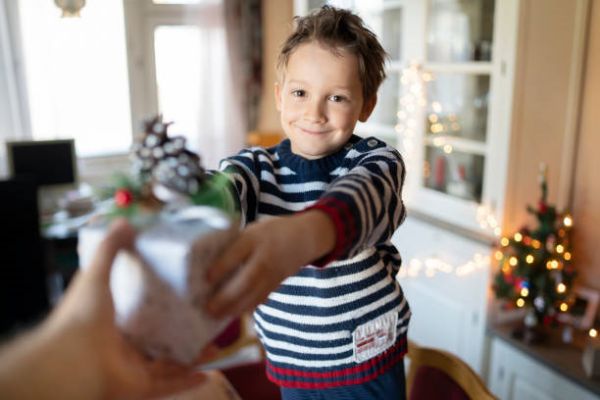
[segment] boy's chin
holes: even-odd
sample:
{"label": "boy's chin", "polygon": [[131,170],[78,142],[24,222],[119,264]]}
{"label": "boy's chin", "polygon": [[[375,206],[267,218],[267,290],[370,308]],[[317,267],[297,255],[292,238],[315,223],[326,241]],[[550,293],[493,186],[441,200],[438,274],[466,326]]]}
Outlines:
{"label": "boy's chin", "polygon": [[293,153],[302,157],[306,159],[313,160],[322,158],[332,154],[339,150],[343,146],[339,146],[339,148],[327,147],[321,147],[303,148],[300,146],[294,147],[296,146],[292,145],[292,151]]}

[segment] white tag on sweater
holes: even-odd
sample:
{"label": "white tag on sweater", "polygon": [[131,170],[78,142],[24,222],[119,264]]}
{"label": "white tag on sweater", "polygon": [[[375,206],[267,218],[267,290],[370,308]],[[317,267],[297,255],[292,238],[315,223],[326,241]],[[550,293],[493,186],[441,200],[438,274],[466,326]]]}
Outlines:
{"label": "white tag on sweater", "polygon": [[397,331],[398,314],[397,310],[393,310],[375,319],[357,327],[353,333],[353,345],[355,362],[360,363],[370,359],[380,354],[392,346],[395,342]]}

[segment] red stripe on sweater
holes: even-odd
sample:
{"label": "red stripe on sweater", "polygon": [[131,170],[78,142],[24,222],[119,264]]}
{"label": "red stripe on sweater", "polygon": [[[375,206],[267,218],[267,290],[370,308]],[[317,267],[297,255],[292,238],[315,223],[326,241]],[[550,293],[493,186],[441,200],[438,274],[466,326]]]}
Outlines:
{"label": "red stripe on sweater", "polygon": [[[280,379],[272,375],[270,369],[276,370],[286,370],[275,367],[267,361],[267,378],[279,386],[290,388],[309,389],[321,389],[360,384],[370,381],[385,373],[397,363],[402,361],[402,360],[407,351],[403,351],[388,359],[382,364],[376,370],[369,374],[364,376],[341,380],[317,382],[308,382],[292,380],[286,380]],[[341,371],[333,371],[329,373],[309,373],[309,375],[318,375],[324,377],[337,377]],[[360,365],[360,372],[375,366],[373,362],[368,362]],[[309,377],[302,373],[306,371],[287,370],[288,372],[302,372],[300,374],[289,374],[294,376]],[[357,367],[351,367],[343,371],[350,371]]]}
{"label": "red stripe on sweater", "polygon": [[388,358],[406,344],[406,339],[404,338],[381,354],[361,364],[345,369],[325,372],[305,371],[277,367],[267,360],[266,364],[268,368],[279,374],[307,378],[331,378],[356,374],[372,368],[377,364],[380,364],[384,359]]}
{"label": "red stripe on sweater", "polygon": [[322,267],[333,261],[338,260],[341,256],[347,252],[356,236],[355,222],[352,214],[347,204],[334,198],[325,198],[304,210],[305,211],[316,209],[323,211],[331,218],[334,224],[336,232],[336,243],[334,249],[328,254],[312,263],[313,265]]}

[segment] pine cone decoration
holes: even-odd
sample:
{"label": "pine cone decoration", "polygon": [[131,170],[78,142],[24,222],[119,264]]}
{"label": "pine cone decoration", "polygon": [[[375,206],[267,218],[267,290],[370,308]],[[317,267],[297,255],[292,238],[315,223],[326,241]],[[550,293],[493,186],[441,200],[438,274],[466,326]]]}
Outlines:
{"label": "pine cone decoration", "polygon": [[163,123],[161,115],[145,122],[144,136],[133,146],[134,170],[146,181],[154,181],[168,188],[184,194],[191,195],[196,193],[206,178],[206,174],[200,163],[200,156],[186,149],[186,141],[184,137],[176,137],[170,138],[167,133],[169,123]]}

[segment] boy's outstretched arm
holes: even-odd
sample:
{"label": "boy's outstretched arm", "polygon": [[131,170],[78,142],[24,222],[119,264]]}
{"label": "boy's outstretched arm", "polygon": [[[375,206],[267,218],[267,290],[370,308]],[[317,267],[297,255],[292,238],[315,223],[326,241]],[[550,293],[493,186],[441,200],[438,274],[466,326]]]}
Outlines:
{"label": "boy's outstretched arm", "polygon": [[[286,278],[294,274],[304,265],[324,266],[333,261],[354,257],[366,248],[377,246],[391,246],[389,240],[407,215],[402,199],[402,188],[405,176],[404,163],[400,154],[393,148],[377,141],[377,149],[368,143],[360,143],[346,173],[335,180],[315,203],[300,213],[284,217],[265,219],[250,225],[246,229],[218,263],[208,273],[209,281],[216,289],[207,308],[214,316],[235,315],[251,310],[262,301]],[[257,186],[258,182],[249,182],[243,188]]]}
{"label": "boy's outstretched arm", "polygon": [[310,263],[331,252],[335,246],[336,236],[335,226],[330,216],[316,208],[306,212],[298,213],[290,216],[267,218],[249,225],[242,233],[217,263],[212,266],[207,275],[208,282],[216,289],[207,306],[207,311],[216,317],[228,315],[238,315],[254,308],[266,299],[268,295],[280,285],[283,280],[297,272],[301,267]]}

